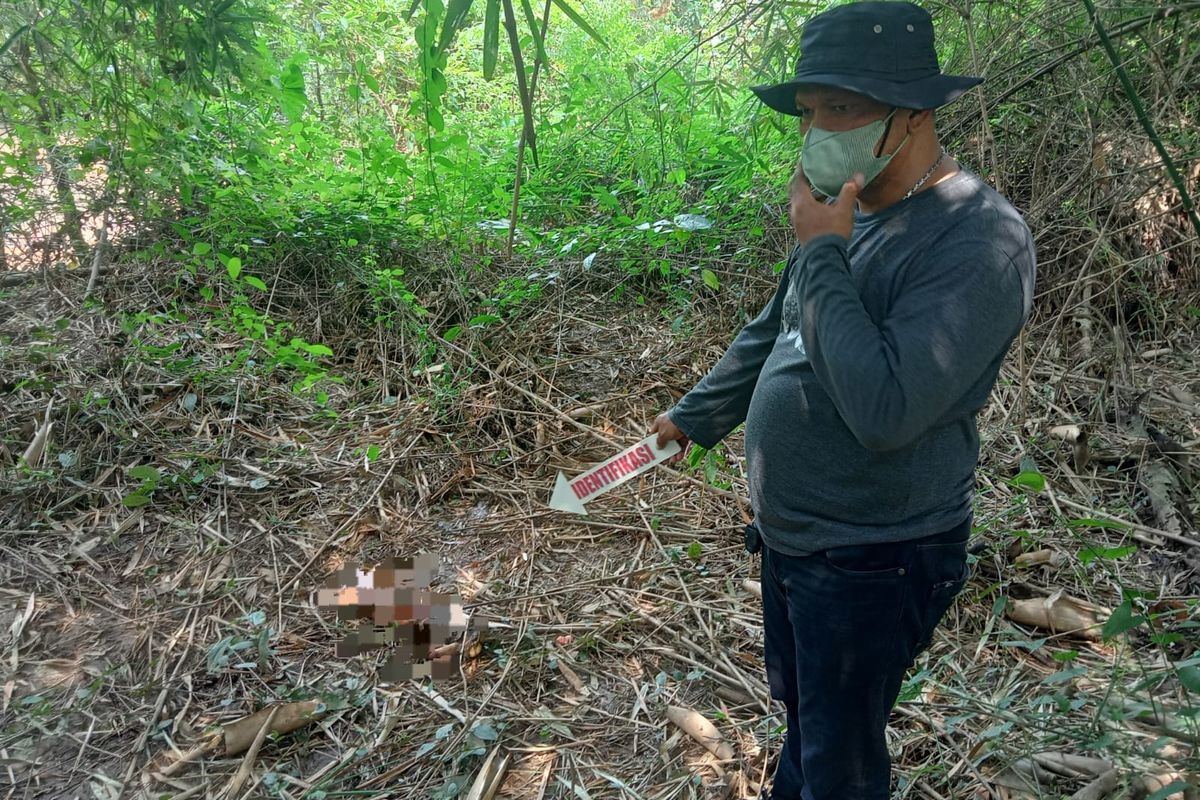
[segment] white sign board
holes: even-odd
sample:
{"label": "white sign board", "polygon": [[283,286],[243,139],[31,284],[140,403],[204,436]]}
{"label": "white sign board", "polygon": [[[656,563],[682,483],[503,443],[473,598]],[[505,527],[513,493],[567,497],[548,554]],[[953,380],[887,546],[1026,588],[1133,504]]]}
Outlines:
{"label": "white sign board", "polygon": [[562,472],[558,473],[556,485],[549,506],[554,509],[579,514],[586,514],[585,503],[645,472],[681,451],[678,441],[670,441],[663,449],[657,447],[657,433],[648,437],[574,479],[567,479]]}

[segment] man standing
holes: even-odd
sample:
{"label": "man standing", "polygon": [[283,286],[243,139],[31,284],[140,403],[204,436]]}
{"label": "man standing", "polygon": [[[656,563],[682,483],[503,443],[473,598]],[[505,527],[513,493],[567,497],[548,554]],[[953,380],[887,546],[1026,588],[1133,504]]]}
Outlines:
{"label": "man standing", "polygon": [[975,416],[987,401],[1005,355],[1029,315],[1035,274],[1035,251],[1028,227],[1005,199],[949,157],[937,138],[934,111],[981,81],[940,73],[930,14],[907,2],[860,2],[837,7],[808,21],[794,80],[753,90],[776,111],[800,117],[804,141],[792,187],[791,220],[797,241],[774,297],[702,381],[652,426],[661,446],[671,439],[712,447],[743,421],[754,522],[747,530],[747,548],[761,553],[766,671],[772,696],[786,706],[787,733],[769,797],[779,800],[886,800],[891,770],[884,729],[906,673],[964,583],[979,444]]}

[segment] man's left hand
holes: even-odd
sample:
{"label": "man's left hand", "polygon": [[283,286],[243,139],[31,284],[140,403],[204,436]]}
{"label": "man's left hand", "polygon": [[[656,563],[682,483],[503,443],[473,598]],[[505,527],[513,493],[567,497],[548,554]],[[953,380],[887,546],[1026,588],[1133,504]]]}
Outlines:
{"label": "man's left hand", "polygon": [[854,180],[844,184],[836,200],[831,204],[820,202],[814,197],[804,176],[802,168],[798,163],[790,188],[790,203],[789,214],[794,232],[800,244],[805,246],[810,240],[825,234],[835,234],[849,240],[853,231],[854,211],[863,176],[857,174]]}

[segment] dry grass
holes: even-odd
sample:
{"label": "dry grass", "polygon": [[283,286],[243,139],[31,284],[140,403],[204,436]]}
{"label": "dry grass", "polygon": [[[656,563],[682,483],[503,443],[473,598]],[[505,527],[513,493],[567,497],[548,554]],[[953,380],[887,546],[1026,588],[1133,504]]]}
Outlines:
{"label": "dry grass", "polygon": [[[0,388],[3,392],[0,620],[4,641],[0,779],[19,797],[428,797],[453,780],[470,783],[491,748],[510,754],[499,797],[743,797],[762,780],[779,746],[781,721],[762,680],[759,602],[742,587],[757,566],[741,549],[743,465],[736,436],[719,477],[727,491],[661,468],[597,501],[583,520],[545,508],[556,470],[578,471],[642,434],[649,418],[702,375],[737,325],[732,301],[708,300],[704,325],[680,336],[660,314],[612,298],[606,279],[577,272],[516,321],[465,341],[433,371],[400,355],[394,335],[327,341],[341,357],[327,407],[288,390],[288,376],[226,367],[241,343],[205,320],[161,321],[122,332],[118,318],[78,304],[80,279],[26,286],[0,299]],[[1121,782],[1195,764],[1196,722],[1180,713],[1195,706],[1168,665],[1195,658],[1200,549],[1190,519],[1190,454],[1200,438],[1195,328],[1182,326],[1162,342],[1094,332],[1090,356],[1073,365],[1047,355],[1067,312],[1033,325],[982,420],[985,440],[973,578],[909,683],[890,730],[902,798],[1009,797],[1034,771],[1027,760],[1049,750],[1100,756],[1120,767]],[[491,617],[490,633],[454,680],[429,687],[378,681],[383,655],[339,660],[332,651],[343,632],[330,611],[315,608],[315,588],[338,564],[435,551],[443,564],[434,588],[460,591],[472,609]],[[1155,627],[1170,637],[1150,642],[1145,625],[1112,642],[1033,630],[1007,619],[997,602],[1064,592],[1108,609],[1120,605],[1120,586],[1155,592]],[[320,719],[238,756],[203,747],[213,730],[273,704],[313,698],[323,703]],[[668,704],[694,709],[715,723],[736,754],[721,762],[666,719]],[[110,308],[147,308],[161,301],[146,274],[117,274],[106,288]],[[51,399],[54,424],[40,471],[15,467]],[[1089,459],[1072,466],[1070,446],[1047,434],[1063,422],[1087,426]],[[139,487],[135,466],[154,466],[163,476],[148,505],[127,509],[121,501]],[[1034,458],[1051,487],[1041,494],[1010,486],[1023,458]],[[771,277],[745,274],[721,296],[762,298]],[[1148,474],[1165,472],[1176,518],[1149,499]],[[1128,545],[1137,552],[1081,563],[1080,549]],[[1020,552],[1057,551],[1052,566],[1018,567]],[[1063,769],[1059,790],[1072,792],[1096,776]],[[1083,518],[1126,520],[1123,527],[1071,526]],[[182,374],[169,362],[195,358]],[[180,342],[177,352],[145,350]]]}

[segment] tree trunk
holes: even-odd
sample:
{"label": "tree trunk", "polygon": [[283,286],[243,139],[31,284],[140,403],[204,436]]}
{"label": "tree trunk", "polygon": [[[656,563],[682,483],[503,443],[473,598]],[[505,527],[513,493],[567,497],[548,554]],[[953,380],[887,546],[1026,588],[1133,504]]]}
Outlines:
{"label": "tree trunk", "polygon": [[58,145],[54,125],[60,115],[58,110],[47,98],[40,80],[32,69],[28,44],[22,40],[18,45],[18,62],[31,96],[38,98],[38,111],[36,115],[37,129],[43,135],[48,147],[47,161],[54,184],[59,210],[63,217],[63,224],[54,237],[56,241],[64,236],[68,239],[77,261],[82,264],[87,255],[87,249],[82,232],[82,216],[76,204],[68,174],[63,148]]}

